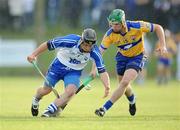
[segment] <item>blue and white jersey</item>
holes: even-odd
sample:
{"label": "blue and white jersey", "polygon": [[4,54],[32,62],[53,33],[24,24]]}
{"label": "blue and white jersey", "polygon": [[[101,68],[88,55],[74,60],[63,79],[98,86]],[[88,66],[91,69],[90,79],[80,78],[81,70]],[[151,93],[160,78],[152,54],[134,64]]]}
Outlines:
{"label": "blue and white jersey", "polygon": [[99,73],[101,73],[105,71],[105,67],[101,54],[96,44],[92,49],[90,53],[84,53],[80,51],[80,42],[81,36],[73,34],[68,35],[63,37],[58,37],[48,41],[47,43],[48,47],[49,50],[53,50],[57,48],[58,50],[57,54],[57,58],[58,58],[60,62],[66,66],[75,70],[80,70],[84,69],[84,68],[87,64],[90,58],[92,58],[95,62]]}

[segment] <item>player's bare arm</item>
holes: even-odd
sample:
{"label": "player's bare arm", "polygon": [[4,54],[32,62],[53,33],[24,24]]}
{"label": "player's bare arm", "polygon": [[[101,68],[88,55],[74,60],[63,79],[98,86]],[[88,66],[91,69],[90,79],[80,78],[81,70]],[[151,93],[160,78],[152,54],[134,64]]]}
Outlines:
{"label": "player's bare arm", "polygon": [[35,48],[35,50],[32,54],[27,57],[27,60],[30,62],[34,61],[38,55],[47,50],[48,46],[47,47],[47,42],[42,43],[36,50]]}
{"label": "player's bare arm", "polygon": [[109,95],[110,89],[110,81],[109,76],[107,72],[104,72],[100,74],[100,78],[104,86],[105,90],[103,98],[107,97]]}
{"label": "player's bare arm", "polygon": [[160,53],[160,55],[163,55],[167,53],[167,50],[166,46],[165,39],[164,31],[161,25],[155,24],[154,25],[154,32],[156,32],[156,34],[159,40],[160,45],[159,48],[158,47],[156,51]]}

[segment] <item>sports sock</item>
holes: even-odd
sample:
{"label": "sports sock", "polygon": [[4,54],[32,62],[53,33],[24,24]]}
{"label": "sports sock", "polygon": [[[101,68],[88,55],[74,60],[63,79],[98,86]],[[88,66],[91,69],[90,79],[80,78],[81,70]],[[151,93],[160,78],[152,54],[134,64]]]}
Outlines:
{"label": "sports sock", "polygon": [[106,111],[112,107],[113,103],[109,100],[103,105],[104,110]]}
{"label": "sports sock", "polygon": [[130,96],[126,98],[128,99],[130,104],[134,104],[136,101],[135,95],[133,94]]}
{"label": "sports sock", "polygon": [[41,100],[36,98],[36,97],[33,97],[32,102],[33,105],[38,105],[39,104],[39,100]]}
{"label": "sports sock", "polygon": [[57,107],[54,103],[52,103],[48,106],[47,111],[48,109],[51,113],[55,113],[53,112],[57,111],[58,108]]}

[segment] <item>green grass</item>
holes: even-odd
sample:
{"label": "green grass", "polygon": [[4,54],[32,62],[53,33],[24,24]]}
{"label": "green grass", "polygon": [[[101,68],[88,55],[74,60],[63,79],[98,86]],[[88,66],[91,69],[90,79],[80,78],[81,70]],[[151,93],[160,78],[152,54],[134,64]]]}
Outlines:
{"label": "green grass", "polygon": [[[72,100],[67,107],[63,112],[59,118],[50,118],[32,117],[30,111],[32,97],[34,93],[36,88],[42,84],[42,79],[36,77],[32,78],[28,77],[17,77],[15,78],[1,77],[0,81],[0,130],[176,130],[180,129],[180,86],[178,82],[174,81],[170,82],[168,85],[160,87],[156,87],[155,81],[151,80],[147,81],[144,86],[139,86],[135,84],[133,86],[137,96],[137,115],[133,117],[130,116],[128,112],[128,103],[125,96],[122,97],[103,118],[96,117],[94,114],[94,110],[102,105],[107,99],[102,99],[103,93],[103,87],[100,81],[96,80],[91,83],[92,87],[90,91],[83,90],[75,97]],[[55,97],[54,97],[53,93],[43,98],[41,102],[40,109],[40,113],[52,102]],[[117,83],[117,81],[112,79],[111,82],[112,90],[114,90]],[[56,89],[62,92],[62,83],[59,83]]]}

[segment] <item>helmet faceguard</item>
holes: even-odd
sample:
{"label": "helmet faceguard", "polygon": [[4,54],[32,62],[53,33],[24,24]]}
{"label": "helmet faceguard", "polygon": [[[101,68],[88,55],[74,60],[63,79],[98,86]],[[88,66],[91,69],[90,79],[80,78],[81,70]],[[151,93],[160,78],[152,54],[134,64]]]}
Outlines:
{"label": "helmet faceguard", "polygon": [[82,42],[85,42],[92,45],[96,43],[97,38],[95,30],[91,29],[92,28],[88,28],[84,30],[82,34]]}

